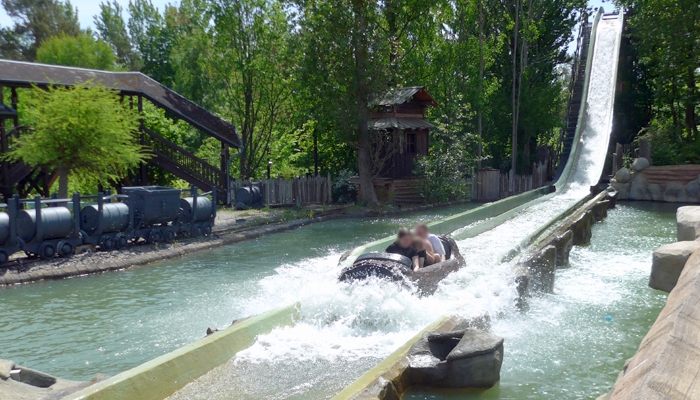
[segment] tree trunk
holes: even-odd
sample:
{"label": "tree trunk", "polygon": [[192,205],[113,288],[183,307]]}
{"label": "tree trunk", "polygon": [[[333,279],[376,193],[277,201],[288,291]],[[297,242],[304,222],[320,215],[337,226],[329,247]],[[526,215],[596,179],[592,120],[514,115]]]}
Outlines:
{"label": "tree trunk", "polygon": [[688,70],[688,79],[687,83],[688,91],[688,98],[685,105],[685,120],[686,128],[688,131],[688,137],[691,139],[697,139],[698,134],[695,114],[696,98],[696,84],[695,73],[694,69]]}
{"label": "tree trunk", "polygon": [[484,56],[483,51],[484,41],[483,24],[484,26],[483,4],[483,0],[479,0],[478,4],[479,14],[479,66],[478,89],[477,127],[478,133],[478,149],[477,168],[481,170],[481,164],[483,156],[482,131],[482,112],[484,100],[483,97],[484,62]]}
{"label": "tree trunk", "polygon": [[358,140],[358,167],[361,191],[361,200],[371,206],[378,206],[379,202],[374,189],[372,181],[371,148],[370,133],[368,127],[369,114],[368,103],[367,76],[367,23],[364,13],[364,0],[353,0],[357,29],[353,39],[354,43],[355,73],[356,75],[355,90],[355,94],[357,109],[357,126],[356,128]]}
{"label": "tree trunk", "polygon": [[69,169],[61,165],[58,169],[58,180],[59,182],[58,197],[62,199],[68,199],[68,179]]}
{"label": "tree trunk", "polygon": [[515,20],[513,38],[511,47],[512,57],[512,91],[511,95],[512,99],[512,115],[511,160],[511,172],[509,182],[509,192],[514,192],[514,179],[517,163],[517,146],[518,142],[517,123],[517,81],[518,61],[517,56],[520,16],[520,8],[521,0],[517,0],[515,6]]}

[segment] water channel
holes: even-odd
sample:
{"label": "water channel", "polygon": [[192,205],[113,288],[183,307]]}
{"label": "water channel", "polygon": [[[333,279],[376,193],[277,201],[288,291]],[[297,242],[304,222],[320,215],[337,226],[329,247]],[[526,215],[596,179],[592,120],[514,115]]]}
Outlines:
{"label": "water channel", "polygon": [[[257,314],[279,306],[289,304],[308,294],[294,289],[312,277],[300,273],[299,266],[316,266],[321,271],[333,268],[342,252],[364,243],[391,235],[399,227],[438,219],[471,208],[477,204],[466,204],[401,217],[359,220],[344,220],[321,223],[239,244],[115,273],[0,288],[0,358],[11,359],[17,363],[70,379],[86,380],[98,372],[113,375],[201,338],[209,326],[225,327],[234,319]],[[279,282],[279,287],[270,288],[271,282]]]}

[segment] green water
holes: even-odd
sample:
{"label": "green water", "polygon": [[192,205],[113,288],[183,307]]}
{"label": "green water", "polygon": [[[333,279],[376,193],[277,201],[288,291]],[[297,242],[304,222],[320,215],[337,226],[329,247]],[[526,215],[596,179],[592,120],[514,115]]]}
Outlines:
{"label": "green water", "polygon": [[[665,293],[653,290],[647,287],[653,249],[676,240],[675,216],[676,204],[624,203],[609,212],[607,219],[593,228],[593,237],[590,246],[576,248],[571,252],[571,266],[557,271],[554,294],[531,299],[529,311],[523,313],[513,312],[502,316],[493,324],[493,332],[504,337],[504,358],[500,384],[490,390],[473,392],[453,391],[438,392],[413,388],[403,400],[433,399],[593,399],[610,390],[625,360],[631,357],[664,305],[667,297]],[[610,323],[605,320],[608,315],[613,319]]]}
{"label": "green water", "polygon": [[203,337],[208,326],[225,327],[235,319],[260,313],[278,306],[290,304],[298,299],[290,279],[289,289],[282,283],[278,296],[266,296],[262,281],[293,264],[321,262],[329,268],[336,265],[340,253],[364,243],[391,235],[399,227],[439,219],[476,206],[468,204],[394,218],[332,221],[308,226],[242,243],[152,265],[123,271],[57,281],[48,281],[0,289],[0,357],[36,369],[70,379],[88,379],[96,373],[116,374]]}

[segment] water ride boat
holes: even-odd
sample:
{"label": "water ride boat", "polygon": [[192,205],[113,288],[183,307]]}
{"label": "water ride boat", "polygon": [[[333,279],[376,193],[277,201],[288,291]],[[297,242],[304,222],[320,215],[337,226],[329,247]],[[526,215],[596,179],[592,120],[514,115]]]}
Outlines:
{"label": "water ride boat", "polygon": [[465,262],[455,241],[450,236],[439,236],[446,253],[446,261],[434,264],[421,268],[416,271],[412,270],[412,263],[410,259],[402,255],[383,252],[372,252],[360,255],[351,266],[345,268],[340,272],[339,281],[346,282],[366,280],[371,277],[375,277],[397,282],[412,282],[419,290],[421,295],[432,295],[437,289],[439,282],[452,272],[456,271],[464,266]]}

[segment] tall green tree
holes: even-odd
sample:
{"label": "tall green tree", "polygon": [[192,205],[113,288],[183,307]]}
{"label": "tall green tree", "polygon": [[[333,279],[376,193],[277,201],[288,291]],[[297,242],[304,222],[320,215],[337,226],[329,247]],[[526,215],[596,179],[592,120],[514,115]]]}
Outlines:
{"label": "tall green tree", "polygon": [[285,125],[284,117],[288,111],[291,90],[287,52],[289,25],[282,3],[263,0],[220,0],[214,4],[213,15],[215,24],[210,36],[212,45],[208,54],[209,76],[212,85],[220,90],[222,95],[217,111],[236,122],[244,147],[239,158],[239,175],[244,178],[255,177],[262,166],[266,166],[271,142],[279,137]]}
{"label": "tall green tree", "polygon": [[81,31],[78,19],[77,9],[72,6],[69,0],[64,1],[58,0],[2,0],[2,6],[15,23],[13,29],[5,28],[0,36],[0,56],[31,61],[35,60],[37,48],[48,38],[62,34],[73,36],[78,35]]}
{"label": "tall green tree", "polygon": [[93,17],[96,28],[100,38],[110,44],[117,57],[119,63],[125,68],[129,70],[139,70],[141,67],[141,61],[139,55],[133,48],[132,41],[126,26],[126,23],[123,17],[123,10],[120,4],[116,0],[100,4],[100,14]]}
{"label": "tall green tree", "polygon": [[147,159],[148,155],[136,139],[139,125],[139,115],[121,101],[119,93],[100,85],[89,82],[70,87],[50,87],[46,90],[35,86],[25,95],[20,103],[22,116],[34,132],[20,137],[6,157],[11,160],[21,160],[30,165],[43,165],[59,170],[59,196],[66,199],[69,178],[84,184],[109,184],[124,177],[132,169]]}
{"label": "tall green tree", "polygon": [[103,70],[114,70],[116,66],[116,58],[110,46],[105,42],[100,39],[96,39],[87,33],[82,33],[76,36],[69,36],[62,34],[48,39],[44,41],[37,51],[36,61],[42,63]]}

